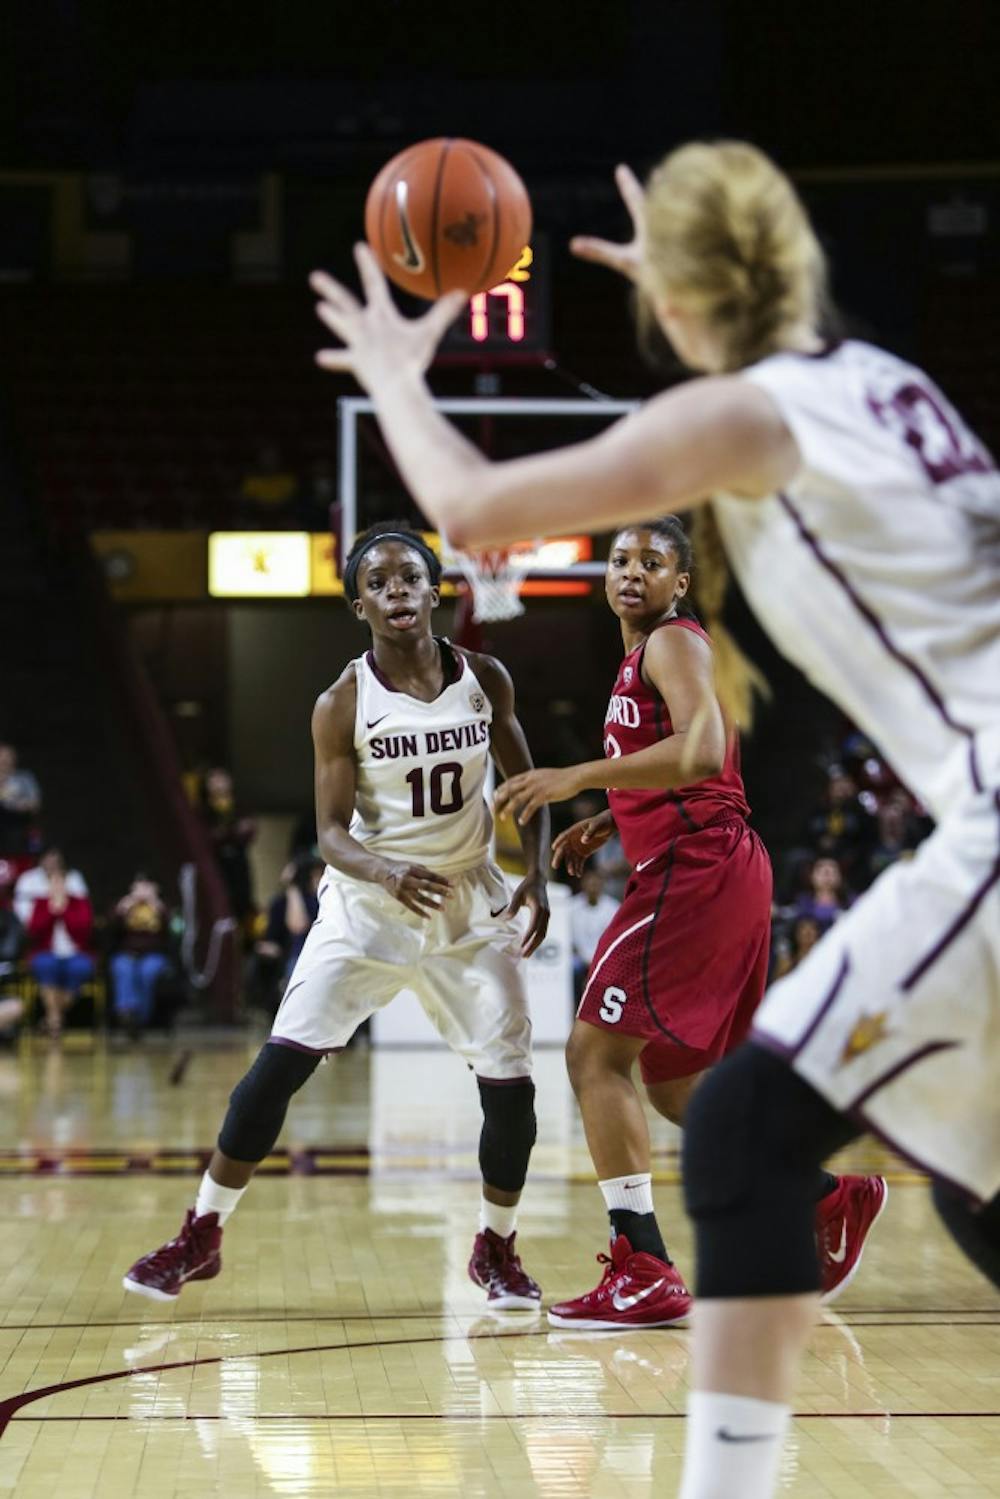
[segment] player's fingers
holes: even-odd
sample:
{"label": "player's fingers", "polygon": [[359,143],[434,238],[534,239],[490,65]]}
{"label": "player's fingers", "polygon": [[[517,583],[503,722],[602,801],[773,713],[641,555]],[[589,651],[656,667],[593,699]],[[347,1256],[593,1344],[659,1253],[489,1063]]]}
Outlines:
{"label": "player's fingers", "polygon": [[511,796],[511,783],[508,781],[503,783],[494,791],[493,802],[494,810],[498,813],[502,813],[506,808]]}
{"label": "player's fingers", "polygon": [[353,355],[351,351],[344,349],[340,350],[332,349],[318,351],[315,356],[316,364],[327,371],[352,373],[354,368],[353,361]]}
{"label": "player's fingers", "polygon": [[645,194],[641,183],[636,175],[627,164],[622,163],[617,166],[615,172],[615,179],[617,187],[637,229],[641,226],[643,214]]}
{"label": "player's fingers", "polygon": [[526,825],[544,803],[544,798],[534,792],[528,792],[519,803],[520,809],[517,820],[520,825]]}
{"label": "player's fingers", "polygon": [[370,247],[365,242],[357,242],[354,247],[354,256],[368,305],[389,304],[390,300],[386,279]]}
{"label": "player's fingers", "polygon": [[535,903],[531,923],[522,942],[521,949],[523,956],[528,957],[537,950],[545,939],[549,923],[549,910]]}
{"label": "player's fingers", "polygon": [[463,291],[455,291],[447,294],[436,301],[424,316],[424,324],[437,340],[443,337],[449,327],[469,300],[468,294]]}
{"label": "player's fingers", "polygon": [[629,258],[626,246],[590,236],[574,236],[570,242],[570,251],[579,258],[604,265],[618,272],[627,273]]}
{"label": "player's fingers", "polygon": [[553,845],[551,852],[550,866],[553,870],[561,867],[567,857],[566,845],[557,843]]}
{"label": "player's fingers", "polygon": [[328,303],[319,303],[316,307],[316,315],[333,333],[345,343],[349,342],[349,333],[356,321],[356,313]]}
{"label": "player's fingers", "polygon": [[310,287],[322,300],[356,310],[359,306],[358,300],[348,288],[324,271],[313,271],[309,278]]}
{"label": "player's fingers", "polygon": [[445,876],[424,866],[414,865],[411,870],[423,883],[435,886],[447,891],[451,890],[451,881]]}

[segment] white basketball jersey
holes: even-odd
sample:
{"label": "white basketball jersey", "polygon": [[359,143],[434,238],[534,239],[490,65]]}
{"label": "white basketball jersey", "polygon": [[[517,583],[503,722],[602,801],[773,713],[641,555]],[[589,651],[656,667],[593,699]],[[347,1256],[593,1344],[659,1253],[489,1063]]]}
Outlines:
{"label": "white basketball jersey", "polygon": [[756,614],[776,645],[878,745],[901,778],[938,818],[965,795],[1000,784],[1000,477],[989,454],[923,371],[863,342],[847,341],[817,356],[777,354],[746,370],[743,375],[769,392],[798,443],[803,465],[785,492],[757,501],[720,495],[713,502],[731,566]]}
{"label": "white basketball jersey", "polygon": [[394,689],[378,669],[371,651],[355,661],[357,702],[354,740],[358,766],[355,811],[349,831],[350,835],[381,856],[425,864],[444,873],[469,869],[486,862],[494,824],[485,793],[490,746],[491,702],[463,654],[442,645],[446,676],[451,657],[457,672],[434,701],[426,702]]}

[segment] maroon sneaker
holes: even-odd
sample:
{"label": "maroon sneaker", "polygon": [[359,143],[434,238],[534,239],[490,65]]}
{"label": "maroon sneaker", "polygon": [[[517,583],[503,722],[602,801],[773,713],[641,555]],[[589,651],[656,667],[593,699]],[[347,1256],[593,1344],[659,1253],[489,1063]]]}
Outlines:
{"label": "maroon sneaker", "polygon": [[188,1210],[183,1227],[176,1238],[137,1261],[122,1280],[126,1290],[160,1301],[176,1299],[186,1281],[213,1279],[222,1269],[221,1251],[222,1232],[217,1213],[212,1212],[196,1218],[193,1208]]}
{"label": "maroon sneaker", "polygon": [[553,1306],[548,1313],[548,1321],[552,1326],[593,1330],[617,1330],[668,1326],[683,1320],[690,1311],[692,1299],[676,1267],[646,1252],[634,1252],[626,1236],[619,1234],[611,1244],[612,1256],[597,1255],[598,1262],[605,1266],[603,1278],[595,1289],[579,1297]]}
{"label": "maroon sneaker", "polygon": [[836,1299],[848,1286],[858,1271],[867,1237],[884,1208],[888,1193],[887,1182],[880,1176],[848,1176],[839,1178],[838,1187],[817,1204],[815,1222],[821,1281],[821,1299],[826,1304]]}
{"label": "maroon sneaker", "polygon": [[521,1310],[538,1311],[541,1299],[541,1288],[523,1269],[520,1258],[514,1251],[515,1232],[505,1239],[487,1229],[477,1234],[468,1267],[469,1279],[488,1292],[488,1305],[491,1310]]}

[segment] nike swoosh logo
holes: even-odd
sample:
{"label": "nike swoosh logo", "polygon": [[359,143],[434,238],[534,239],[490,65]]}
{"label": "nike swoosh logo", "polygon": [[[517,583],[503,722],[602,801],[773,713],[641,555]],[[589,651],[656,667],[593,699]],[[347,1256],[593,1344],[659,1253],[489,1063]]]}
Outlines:
{"label": "nike swoosh logo", "polygon": [[830,1251],[828,1256],[831,1261],[838,1264],[843,1263],[846,1257],[846,1218],[842,1223],[842,1230],[840,1244],[839,1248],[837,1252]]}
{"label": "nike swoosh logo", "polygon": [[401,255],[397,253],[393,258],[404,269],[419,273],[424,269],[425,262],[423,254],[414,237],[408,216],[408,184],[403,180],[398,180],[395,187],[395,194],[401,234],[403,239],[405,253]]}
{"label": "nike swoosh logo", "polygon": [[721,1441],[731,1443],[748,1443],[777,1440],[773,1434],[761,1434],[739,1435],[730,1433],[727,1428],[719,1428],[716,1433],[716,1438]]}
{"label": "nike swoosh logo", "polygon": [[372,721],[366,721],[366,727],[370,729],[374,728],[386,718],[390,715],[387,713]]}
{"label": "nike swoosh logo", "polygon": [[506,904],[496,911],[491,910],[490,914],[491,918],[497,918],[505,914],[508,908]]}
{"label": "nike swoosh logo", "polygon": [[626,1182],[624,1185],[624,1190],[640,1190],[643,1184],[639,1183],[630,1183]]}
{"label": "nike swoosh logo", "polygon": [[650,858],[636,863],[635,870],[637,873],[647,867],[659,857],[659,855],[655,855]]}
{"label": "nike swoosh logo", "polygon": [[623,1297],[616,1291],[612,1297],[612,1303],[616,1311],[624,1311],[632,1307],[649,1296],[665,1283],[665,1276],[631,1296]]}

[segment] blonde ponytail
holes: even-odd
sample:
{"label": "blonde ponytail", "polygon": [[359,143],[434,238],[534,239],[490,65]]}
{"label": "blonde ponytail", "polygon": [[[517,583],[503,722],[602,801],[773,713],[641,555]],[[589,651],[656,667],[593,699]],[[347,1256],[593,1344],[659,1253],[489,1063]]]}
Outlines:
{"label": "blonde ponytail", "polygon": [[650,175],[644,203],[645,239],[642,292],[655,303],[666,296],[700,314],[715,334],[723,351],[725,369],[736,370],[779,349],[791,328],[817,325],[827,312],[826,260],[807,214],[790,181],[762,151],[742,141],[686,144],[668,155]]}
{"label": "blonde ponytail", "polygon": [[723,617],[730,576],[722,540],[711,504],[704,504],[693,513],[691,528],[692,546],[695,558],[694,599],[703,624],[713,643],[716,692],[726,718],[748,733],[752,729],[756,698],[770,699],[771,691],[765,676],[743,652],[725,624]]}
{"label": "blonde ponytail", "polygon": [[[640,288],[645,322],[664,299],[697,313],[714,336],[724,371],[735,371],[781,349],[803,327],[814,328],[827,316],[826,261],[805,209],[788,178],[759,149],[740,141],[687,144],[670,153],[650,175],[644,202],[645,250]],[[722,619],[730,574],[712,505],[704,504],[693,515],[691,531],[695,561],[694,596],[697,609],[714,643],[717,693],[726,716],[747,730],[752,726],[755,697],[771,697],[766,678],[742,652]]]}

